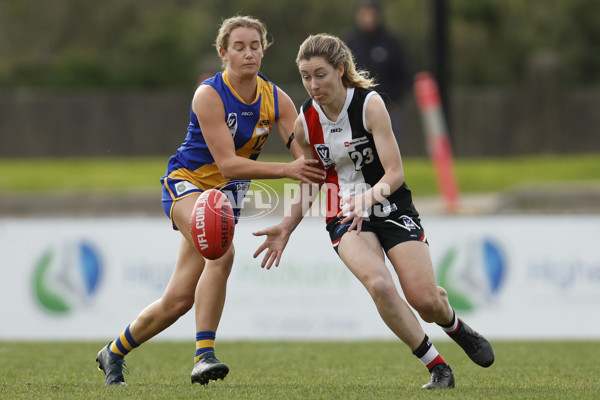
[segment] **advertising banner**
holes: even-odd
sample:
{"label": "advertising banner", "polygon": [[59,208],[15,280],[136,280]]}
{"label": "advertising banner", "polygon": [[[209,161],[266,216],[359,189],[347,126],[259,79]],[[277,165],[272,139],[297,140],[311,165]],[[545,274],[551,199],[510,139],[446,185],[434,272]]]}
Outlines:
{"label": "advertising banner", "polygon": [[[109,340],[121,333],[143,308],[161,296],[174,266],[181,235],[172,229],[166,217],[114,218],[60,218],[0,219],[0,340]],[[452,216],[427,218],[423,221],[439,284],[445,288],[458,315],[483,334],[492,339],[600,339],[600,322],[595,318],[600,300],[600,215],[516,216],[477,217]],[[307,217],[293,234],[278,268],[260,269],[261,258],[255,259],[251,256],[264,239],[251,234],[280,221],[268,216],[253,220],[243,220],[237,225],[234,240],[236,258],[229,282],[225,309],[218,333],[219,340],[336,340],[393,339],[393,335],[381,320],[367,291],[347,269],[332,249],[322,218]],[[160,340],[195,340],[195,327],[192,310],[156,338]],[[422,322],[426,331],[431,338],[445,338],[440,327]]]}

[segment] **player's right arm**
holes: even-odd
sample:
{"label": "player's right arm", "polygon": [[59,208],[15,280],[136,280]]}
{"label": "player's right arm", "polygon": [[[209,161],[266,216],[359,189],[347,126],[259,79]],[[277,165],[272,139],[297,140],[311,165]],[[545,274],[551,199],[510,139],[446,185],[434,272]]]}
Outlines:
{"label": "player's right arm", "polygon": [[[255,258],[265,250],[266,252],[260,267],[270,269],[274,262],[278,267],[283,252],[288,242],[291,235],[303,218],[306,213],[309,209],[317,196],[324,179],[316,183],[309,184],[300,182],[291,205],[280,224],[252,233],[256,236],[267,236],[266,240],[256,251],[253,256]],[[305,159],[316,160],[309,143],[307,143],[302,122],[299,116],[294,125],[294,130],[296,139],[302,150]]]}
{"label": "player's right arm", "polygon": [[250,179],[289,178],[306,182],[314,182],[323,179],[324,175],[322,170],[316,167],[318,160],[298,159],[290,163],[274,163],[260,162],[237,156],[232,136],[226,123],[224,106],[218,93],[210,85],[200,85],[195,94],[192,103],[192,108],[197,117],[207,145],[222,175],[229,179]]}

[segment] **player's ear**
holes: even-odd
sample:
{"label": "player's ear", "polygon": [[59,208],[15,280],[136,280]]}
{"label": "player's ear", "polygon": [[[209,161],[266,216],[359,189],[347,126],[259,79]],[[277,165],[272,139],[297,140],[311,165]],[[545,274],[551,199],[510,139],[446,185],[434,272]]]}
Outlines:
{"label": "player's ear", "polygon": [[338,77],[341,78],[343,77],[345,71],[345,67],[343,63],[340,63],[336,69],[337,74],[338,72]]}
{"label": "player's ear", "polygon": [[227,53],[225,48],[224,50],[221,46],[219,49],[219,54],[222,61],[226,62],[228,61],[227,57]]}

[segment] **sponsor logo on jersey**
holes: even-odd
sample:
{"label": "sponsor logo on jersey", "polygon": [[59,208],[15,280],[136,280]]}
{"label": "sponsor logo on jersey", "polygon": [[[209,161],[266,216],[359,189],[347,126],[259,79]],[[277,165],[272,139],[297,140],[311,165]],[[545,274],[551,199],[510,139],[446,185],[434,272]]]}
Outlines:
{"label": "sponsor logo on jersey", "polygon": [[194,190],[199,190],[199,188],[191,183],[187,181],[180,181],[175,185],[175,189],[178,196],[179,196],[189,191]]}
{"label": "sponsor logo on jersey", "polygon": [[248,191],[250,186],[250,182],[248,181],[235,181],[231,183],[235,185],[235,190],[239,192],[243,192],[244,193]]}
{"label": "sponsor logo on jersey", "polygon": [[254,113],[251,111],[245,111],[247,112],[242,112],[242,114],[240,115],[245,116],[252,116]]}
{"label": "sponsor logo on jersey", "polygon": [[342,132],[343,129],[341,128],[331,128],[330,133],[335,133]]}
{"label": "sponsor logo on jersey", "polygon": [[355,150],[357,146],[363,145],[364,144],[368,144],[369,142],[368,138],[365,136],[362,137],[353,139],[349,142],[344,142],[345,147],[349,147],[349,150]]}
{"label": "sponsor logo on jersey", "polygon": [[261,135],[268,134],[269,132],[269,128],[267,127],[257,127],[256,130],[256,135],[260,136]]}
{"label": "sponsor logo on jersey", "polygon": [[324,144],[316,144],[315,146],[315,150],[317,154],[322,162],[324,167],[328,168],[335,164],[333,160],[331,155],[331,151],[328,145]]}
{"label": "sponsor logo on jersey", "polygon": [[390,213],[398,210],[398,208],[396,204],[394,203],[389,204],[391,205],[383,206],[382,208],[382,212],[385,214],[390,214]]}
{"label": "sponsor logo on jersey", "polygon": [[269,120],[260,120],[258,124],[255,131],[258,136],[262,135],[267,134],[270,132],[271,128],[271,124]]}

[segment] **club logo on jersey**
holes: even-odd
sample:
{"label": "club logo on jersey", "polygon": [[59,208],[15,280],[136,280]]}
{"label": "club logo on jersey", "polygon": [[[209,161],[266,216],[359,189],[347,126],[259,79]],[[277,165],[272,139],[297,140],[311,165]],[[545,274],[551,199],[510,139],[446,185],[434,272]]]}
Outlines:
{"label": "club logo on jersey", "polygon": [[331,151],[328,145],[322,144],[317,144],[313,147],[315,147],[315,151],[316,153],[319,157],[322,163],[325,168],[328,168],[335,164],[331,156]]}
{"label": "club logo on jersey", "polygon": [[416,223],[411,219],[413,218],[403,215],[399,219],[402,224],[408,231],[415,230],[419,229],[419,228]]}
{"label": "club logo on jersey", "polygon": [[237,118],[237,114],[235,113],[229,113],[227,117],[227,121],[226,122],[229,129],[232,135],[232,137],[234,137],[237,131],[237,125],[238,127]]}

